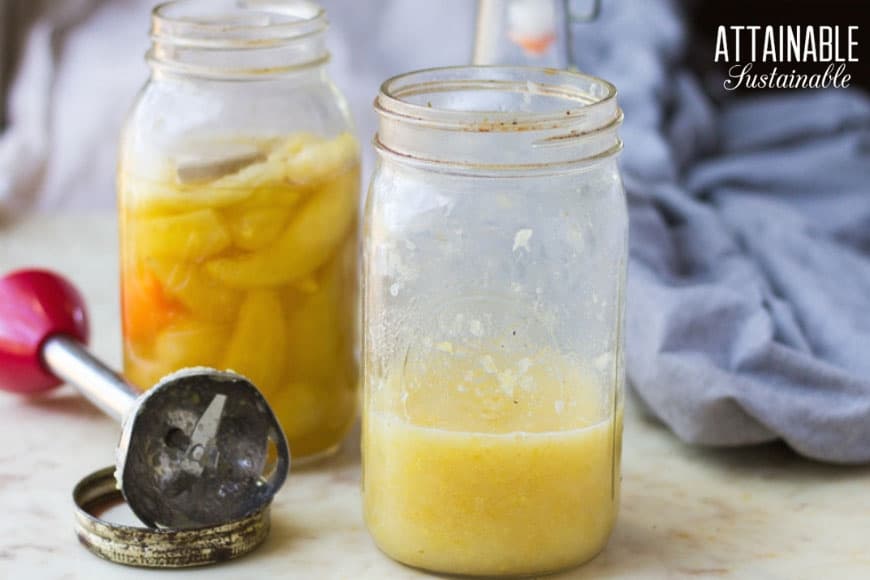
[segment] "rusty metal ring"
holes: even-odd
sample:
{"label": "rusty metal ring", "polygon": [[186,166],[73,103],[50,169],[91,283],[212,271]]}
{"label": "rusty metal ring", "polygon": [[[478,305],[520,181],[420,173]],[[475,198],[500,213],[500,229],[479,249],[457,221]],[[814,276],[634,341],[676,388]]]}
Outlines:
{"label": "rusty metal ring", "polygon": [[146,528],[113,523],[101,519],[95,515],[96,510],[124,501],[121,492],[116,488],[115,467],[107,467],[85,477],[74,488],[73,497],[76,507],[76,533],[80,543],[93,553],[107,560],[124,565],[153,568],[178,568],[208,565],[237,558],[250,552],[264,542],[270,527],[269,506],[246,517],[215,526],[187,529]]}

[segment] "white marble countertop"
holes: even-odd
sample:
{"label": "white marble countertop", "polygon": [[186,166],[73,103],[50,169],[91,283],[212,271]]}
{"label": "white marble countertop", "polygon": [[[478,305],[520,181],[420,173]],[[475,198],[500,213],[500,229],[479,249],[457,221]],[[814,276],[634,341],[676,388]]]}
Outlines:
{"label": "white marble countertop", "polygon": [[[682,445],[664,428],[639,414],[636,404],[630,404],[626,416],[622,505],[616,529],[606,551],[586,566],[552,578],[737,578],[794,580],[799,578],[870,579],[870,468],[834,467],[803,460],[778,444],[742,450],[703,450]],[[120,428],[80,398],[71,387],[62,387],[49,395],[28,399],[0,392],[0,578],[155,578],[160,572],[121,567],[98,559],[78,544],[73,533],[71,489],[83,475],[111,463]],[[247,557],[215,567],[169,573],[172,577],[247,578],[363,579],[415,578],[428,576],[392,562],[375,548],[362,522],[358,485],[359,469],[358,437],[351,437],[340,456],[318,466],[294,471],[273,505],[273,531],[264,546]],[[38,216],[0,231],[0,274],[22,266],[45,266],[61,271],[81,288],[90,307],[94,352],[114,364],[120,360],[115,219],[112,215]]]}

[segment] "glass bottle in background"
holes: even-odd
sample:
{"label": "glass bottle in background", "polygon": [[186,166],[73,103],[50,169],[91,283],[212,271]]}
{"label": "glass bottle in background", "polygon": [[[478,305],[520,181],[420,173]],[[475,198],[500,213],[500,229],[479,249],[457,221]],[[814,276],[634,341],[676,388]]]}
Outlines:
{"label": "glass bottle in background", "polygon": [[263,391],[284,428],[295,458],[310,458],[334,451],[355,419],[357,385],[356,322],[359,182],[359,152],[346,102],[327,76],[326,16],[317,3],[301,0],[266,3],[223,0],[181,0],[158,6],[153,12],[149,61],[152,74],[130,112],[122,137],[118,185],[121,237],[122,304],[125,372],[136,385],[147,387],[166,374],[181,367],[202,365],[234,370],[248,376]]}
{"label": "glass bottle in background", "polygon": [[627,259],[627,209],[616,157],[622,146],[616,132],[622,117],[612,84],[573,72],[521,67],[456,67],[408,73],[385,82],[375,104],[381,120],[375,142],[379,157],[367,199],[363,260],[363,497],[367,526],[381,550],[405,564],[443,573],[479,575],[535,575],[571,567],[589,560],[603,548],[614,525],[619,493],[624,371],[623,307]]}
{"label": "glass bottle in background", "polygon": [[510,64],[515,65],[531,65],[562,69],[574,68],[571,52],[573,32],[577,24],[591,21],[597,18],[600,7],[599,0],[479,0],[472,63],[478,65]]}

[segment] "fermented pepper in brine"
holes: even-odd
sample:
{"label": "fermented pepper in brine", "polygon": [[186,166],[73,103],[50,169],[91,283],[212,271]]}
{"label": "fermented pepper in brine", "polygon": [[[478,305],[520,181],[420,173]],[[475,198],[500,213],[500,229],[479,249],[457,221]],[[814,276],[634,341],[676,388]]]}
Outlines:
{"label": "fermented pepper in brine", "polygon": [[239,138],[208,144],[200,155],[189,151],[169,161],[157,175],[141,175],[123,168],[119,176],[122,237],[122,295],[125,371],[143,389],[179,367],[201,365],[233,370],[249,377],[263,391],[281,421],[296,457],[316,454],[336,446],[354,419],[357,377],[355,316],[359,188],[358,145],[348,133],[328,140],[301,133],[278,139]]}

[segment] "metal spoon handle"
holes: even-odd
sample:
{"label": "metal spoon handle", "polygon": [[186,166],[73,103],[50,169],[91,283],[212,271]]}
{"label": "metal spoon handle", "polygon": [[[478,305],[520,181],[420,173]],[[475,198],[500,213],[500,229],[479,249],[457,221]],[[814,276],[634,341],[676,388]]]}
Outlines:
{"label": "metal spoon handle", "polygon": [[121,422],[133,406],[140,393],[117,373],[108,367],[87,351],[81,343],[71,338],[61,335],[54,335],[47,339],[42,348],[42,359],[53,374],[76,387],[84,396],[108,415]]}

